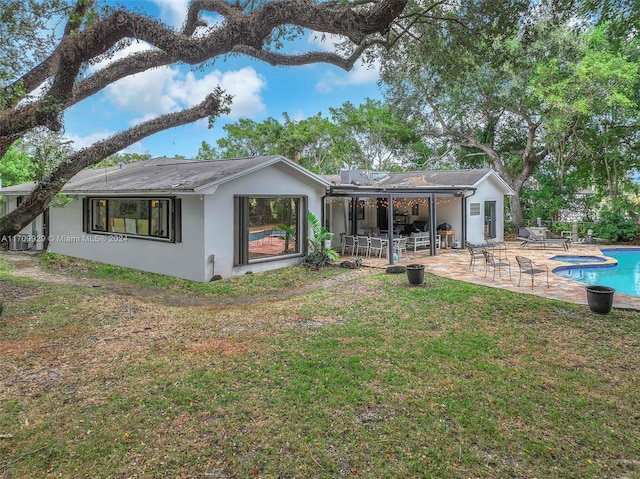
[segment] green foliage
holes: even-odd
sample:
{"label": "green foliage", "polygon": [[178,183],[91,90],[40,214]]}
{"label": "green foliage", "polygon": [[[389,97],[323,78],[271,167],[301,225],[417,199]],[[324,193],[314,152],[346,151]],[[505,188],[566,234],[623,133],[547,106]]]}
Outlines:
{"label": "green foliage", "polygon": [[27,153],[22,150],[21,146],[22,142],[20,141],[12,145],[5,155],[0,160],[0,177],[4,187],[25,183],[36,179],[36,168],[32,160]]}
{"label": "green foliage", "polygon": [[325,247],[325,242],[333,237],[333,233],[328,231],[325,227],[321,225],[320,220],[309,210],[307,218],[312,235],[309,239],[309,246],[311,250],[306,256],[303,263],[312,269],[319,269],[338,259],[339,255],[334,249]]}
{"label": "green foliage", "polygon": [[635,240],[638,232],[638,221],[636,209],[633,205],[626,204],[619,202],[610,207],[608,206],[602,209],[599,216],[599,220],[595,228],[594,236],[599,237],[611,242],[626,242]]}

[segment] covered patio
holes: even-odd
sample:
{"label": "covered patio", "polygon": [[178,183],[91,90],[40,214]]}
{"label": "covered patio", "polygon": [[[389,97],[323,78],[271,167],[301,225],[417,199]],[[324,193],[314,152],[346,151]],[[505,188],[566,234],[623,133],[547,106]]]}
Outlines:
{"label": "covered patio", "polygon": [[326,177],[332,186],[324,200],[324,225],[334,234],[333,247],[337,248],[358,238],[364,243],[365,238],[384,238],[385,252],[377,256],[384,256],[389,264],[394,264],[394,239],[405,237],[412,246],[413,252],[424,251],[431,256],[436,256],[440,250],[463,247],[466,240],[482,244],[488,237],[502,242],[504,226],[504,196],[514,193],[494,171],[488,169],[473,170],[435,171],[420,171],[396,173],[355,170],[342,171],[340,177]]}

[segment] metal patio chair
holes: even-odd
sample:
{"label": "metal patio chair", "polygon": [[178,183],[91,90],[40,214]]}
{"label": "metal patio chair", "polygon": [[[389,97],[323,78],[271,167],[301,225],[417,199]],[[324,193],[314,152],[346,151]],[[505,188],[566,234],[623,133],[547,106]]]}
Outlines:
{"label": "metal patio chair", "polygon": [[519,270],[519,277],[518,286],[520,286],[521,280],[523,274],[531,276],[531,287],[533,290],[534,284],[534,278],[536,275],[545,274],[546,278],[547,289],[549,286],[549,273],[548,266],[544,264],[538,264],[534,263],[531,259],[521,256],[516,256],[516,260],[518,264]]}
{"label": "metal patio chair", "polygon": [[474,271],[477,258],[484,261],[483,248],[479,246],[473,244],[465,240],[465,245],[470,255],[469,269]]}
{"label": "metal patio chair", "polygon": [[509,275],[509,279],[511,279],[511,268],[510,261],[506,258],[500,258],[492,253],[484,249],[483,254],[485,258],[485,277],[487,277],[488,271],[493,268],[493,280],[495,280],[496,269],[501,277],[501,269],[507,267]]}

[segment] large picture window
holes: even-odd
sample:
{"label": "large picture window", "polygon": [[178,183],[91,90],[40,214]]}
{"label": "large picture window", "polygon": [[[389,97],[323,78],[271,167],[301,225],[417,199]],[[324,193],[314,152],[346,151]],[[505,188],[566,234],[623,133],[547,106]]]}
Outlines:
{"label": "large picture window", "polygon": [[175,241],[179,238],[179,200],[170,198],[88,198],[87,231],[93,233],[121,234],[123,235],[144,237],[152,239]]}
{"label": "large picture window", "polygon": [[236,200],[236,216],[238,220],[236,232],[236,264],[248,264],[254,262],[268,260],[289,255],[301,255],[303,251],[304,238],[303,231],[303,220],[305,216],[306,204],[303,197],[260,197],[238,196]]}

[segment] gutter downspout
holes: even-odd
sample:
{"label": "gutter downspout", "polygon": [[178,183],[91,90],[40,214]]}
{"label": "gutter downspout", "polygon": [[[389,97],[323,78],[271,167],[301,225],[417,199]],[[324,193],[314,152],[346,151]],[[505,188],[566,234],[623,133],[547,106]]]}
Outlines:
{"label": "gutter downspout", "polygon": [[467,241],[467,220],[466,211],[467,199],[475,195],[477,191],[475,188],[470,195],[466,195],[467,190],[464,190],[465,192],[462,203],[462,225],[463,233],[462,235],[463,239],[463,243],[461,246],[463,248]]}

